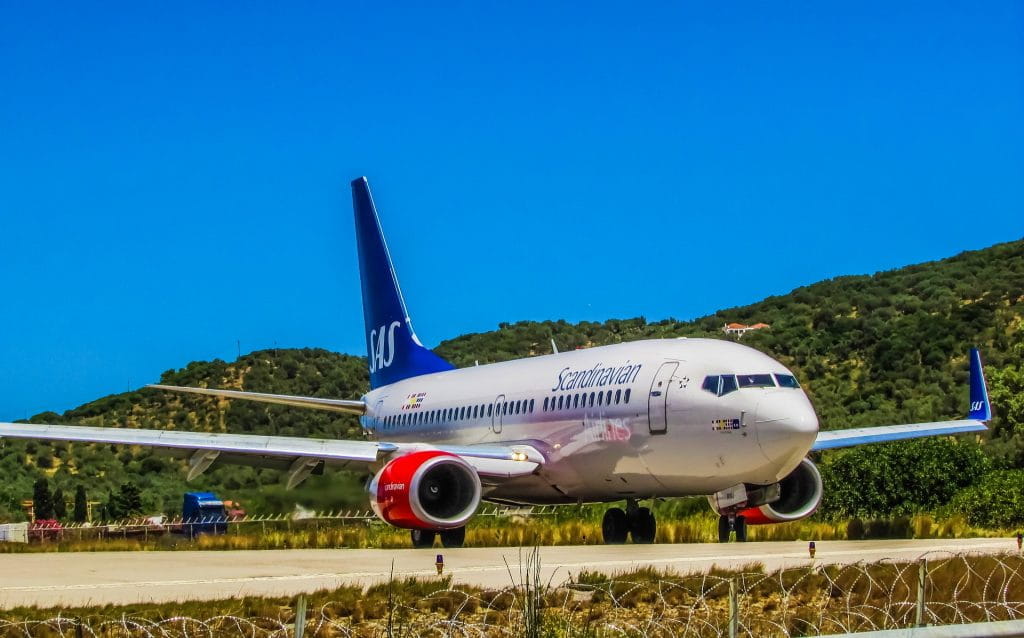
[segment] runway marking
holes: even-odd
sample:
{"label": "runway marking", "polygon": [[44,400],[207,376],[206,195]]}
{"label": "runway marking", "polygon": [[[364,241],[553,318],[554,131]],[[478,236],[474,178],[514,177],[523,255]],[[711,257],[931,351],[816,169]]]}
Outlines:
{"label": "runway marking", "polygon": [[[554,561],[541,565],[542,570],[569,570],[583,567],[590,568],[627,567],[638,563],[653,564],[721,563],[778,561],[784,559],[800,559],[817,564],[830,564],[837,558],[856,556],[862,557],[883,552],[888,555],[897,554],[909,554],[922,555],[938,552],[966,553],[975,550],[993,550],[1002,539],[993,539],[989,542],[983,543],[916,547],[867,549],[865,548],[830,551],[812,560],[804,551],[778,554],[756,554],[693,556],[662,558],[645,558],[640,556],[630,559],[576,562],[571,563]],[[258,576],[193,579],[45,585],[0,586],[0,592],[33,592],[152,587],[170,587],[256,583],[291,582],[313,580],[334,580],[343,581],[388,576],[392,573],[387,570],[356,572],[325,572],[271,576]],[[500,565],[483,565],[448,568],[447,573],[453,575],[491,572],[498,571],[504,572],[521,566],[517,560],[506,565],[503,561]],[[402,571],[401,576],[436,576],[436,570]]]}

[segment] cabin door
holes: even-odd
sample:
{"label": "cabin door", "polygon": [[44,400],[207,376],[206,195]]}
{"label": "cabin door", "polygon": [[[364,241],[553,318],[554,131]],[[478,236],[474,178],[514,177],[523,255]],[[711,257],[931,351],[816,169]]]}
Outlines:
{"label": "cabin door", "polygon": [[497,396],[494,402],[492,414],[492,429],[495,434],[500,434],[502,430],[502,419],[503,417],[502,410],[505,403],[505,395],[503,394]]}
{"label": "cabin door", "polygon": [[649,422],[649,430],[651,434],[665,434],[667,430],[667,416],[668,394],[671,385],[670,381],[679,364],[678,362],[665,362],[657,371],[650,390],[648,402]]}

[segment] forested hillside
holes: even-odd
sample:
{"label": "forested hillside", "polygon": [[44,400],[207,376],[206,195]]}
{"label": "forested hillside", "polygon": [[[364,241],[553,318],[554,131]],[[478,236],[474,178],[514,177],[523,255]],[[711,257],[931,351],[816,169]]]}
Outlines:
{"label": "forested hillside", "polygon": [[[899,504],[902,511],[943,506],[953,495],[935,491],[920,474],[900,477],[916,459],[932,463],[921,471],[958,475],[945,482],[947,491],[985,481],[1013,481],[1015,476],[991,471],[1024,469],[1024,241],[1016,241],[944,260],[866,276],[847,276],[814,284],[751,305],[721,311],[693,321],[629,319],[575,324],[559,321],[501,324],[496,331],[461,336],[441,343],[436,350],[459,367],[549,352],[552,337],[562,350],[648,338],[696,336],[727,338],[720,329],[725,322],[768,323],[770,328],[744,335],[742,342],[777,357],[797,373],[814,402],[824,428],[876,425],[957,417],[965,413],[967,401],[967,349],[974,344],[982,349],[996,412],[991,439],[979,446],[971,441],[885,445],[863,452],[839,452],[823,459],[831,496],[823,513],[873,515]],[[18,517],[18,501],[31,497],[33,481],[44,475],[67,495],[84,484],[91,500],[107,503],[122,483],[133,482],[142,488],[144,511],[175,511],[185,488],[183,462],[146,450],[94,445],[5,442],[0,449],[0,518]],[[102,398],[60,415],[46,412],[30,419],[39,422],[310,436],[359,437],[356,417],[300,409],[141,390]],[[233,362],[196,362],[161,375],[161,383],[355,399],[368,387],[364,358],[316,349],[255,351]],[[252,509],[288,510],[298,503],[308,507],[335,508],[364,503],[356,478],[349,475],[315,477],[294,492],[284,493],[279,472],[235,467],[214,468],[187,488],[210,488],[227,497],[238,497]],[[872,480],[890,494],[870,494]]]}

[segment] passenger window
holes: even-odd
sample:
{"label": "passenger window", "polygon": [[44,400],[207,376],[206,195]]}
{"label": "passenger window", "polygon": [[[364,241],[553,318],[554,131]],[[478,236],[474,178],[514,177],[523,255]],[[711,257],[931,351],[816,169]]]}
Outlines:
{"label": "passenger window", "polygon": [[626,389],[624,395],[624,403],[628,404],[630,399],[631,389]]}
{"label": "passenger window", "polygon": [[616,390],[615,395],[615,404],[619,404],[620,403],[621,395],[621,388],[620,390]]}
{"label": "passenger window", "polygon": [[787,388],[800,388],[799,384],[796,379],[793,375],[781,374],[775,374],[775,377],[778,382],[779,386]]}
{"label": "passenger window", "polygon": [[561,394],[558,398],[558,409],[561,410],[563,409],[563,397]]}
{"label": "passenger window", "polygon": [[529,413],[533,414],[534,410],[535,404],[535,399],[530,399],[529,404]]}
{"label": "passenger window", "polygon": [[605,401],[606,405],[611,405],[612,395],[612,391],[608,390],[606,395],[606,399]]}
{"label": "passenger window", "polygon": [[574,409],[580,407],[578,406],[579,402],[579,395],[577,394],[573,396],[573,407]]}
{"label": "passenger window", "polygon": [[548,397],[545,397],[542,406],[542,411],[548,411],[548,404],[549,400]]}
{"label": "passenger window", "polygon": [[487,416],[490,417],[493,415],[493,404],[487,406]]}
{"label": "passenger window", "polygon": [[737,375],[738,384],[740,388],[755,387],[775,387],[775,383],[771,374],[749,374],[745,375]]}
{"label": "passenger window", "polygon": [[603,392],[598,392],[597,395],[597,402],[598,406],[604,405],[603,404]]}
{"label": "passenger window", "polygon": [[595,395],[592,391],[589,396],[589,406],[593,408],[595,401]]}

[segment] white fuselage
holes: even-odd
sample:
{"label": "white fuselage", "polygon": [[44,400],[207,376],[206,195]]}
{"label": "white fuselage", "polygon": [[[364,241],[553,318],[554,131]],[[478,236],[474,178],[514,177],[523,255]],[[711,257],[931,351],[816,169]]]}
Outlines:
{"label": "white fuselage", "polygon": [[[542,452],[546,460],[538,474],[485,487],[485,499],[533,504],[604,501],[711,494],[740,483],[771,484],[789,474],[811,448],[819,429],[816,414],[802,388],[780,386],[780,375],[792,375],[783,365],[757,350],[729,341],[712,339],[674,339],[631,342],[454,370],[415,377],[372,390],[363,397],[370,409],[361,422],[371,438],[399,442],[425,442],[436,445],[527,444]],[[717,375],[740,375],[739,387],[714,388]]]}

